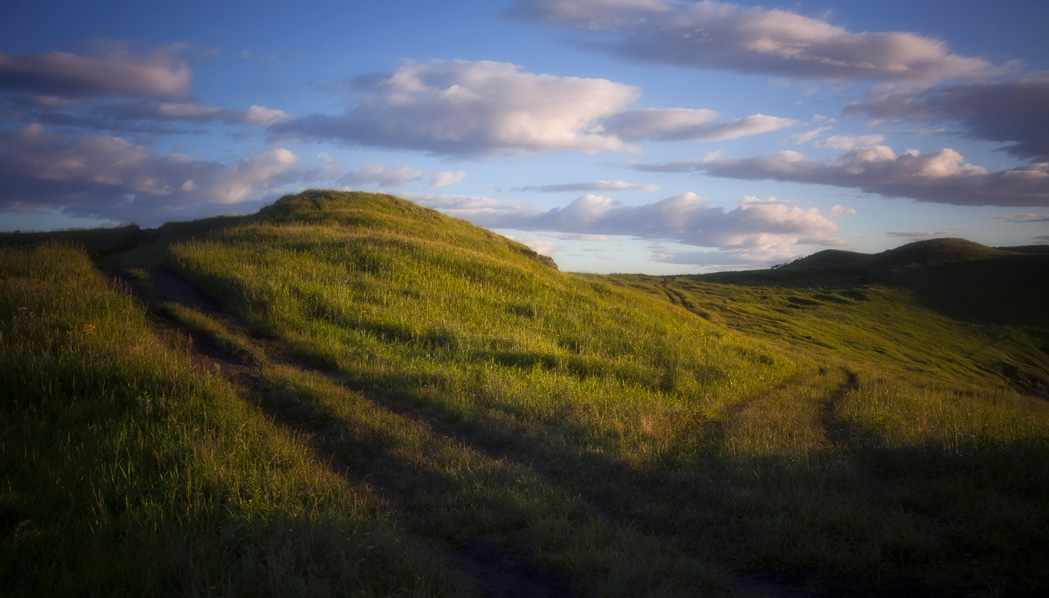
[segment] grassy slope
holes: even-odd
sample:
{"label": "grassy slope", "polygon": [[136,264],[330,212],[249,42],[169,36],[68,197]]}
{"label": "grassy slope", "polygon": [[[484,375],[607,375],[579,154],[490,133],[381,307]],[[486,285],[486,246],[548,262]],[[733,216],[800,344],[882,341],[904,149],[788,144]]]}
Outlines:
{"label": "grassy slope", "polygon": [[454,591],[456,578],[419,542],[380,520],[382,505],[366,488],[354,488],[317,461],[296,437],[274,426],[220,377],[193,369],[183,337],[159,336],[124,288],[108,283],[79,249],[60,243],[0,250],[0,390],[0,472],[0,573],[6,596],[82,595],[348,595],[411,595]]}
{"label": "grassy slope", "polygon": [[[679,278],[577,276],[559,273],[524,246],[388,196],[312,192],[282,200],[258,215],[165,226],[156,241],[120,255],[115,241],[93,252],[163,294],[160,268],[172,270],[211,298],[165,305],[169,318],[198,338],[209,337],[253,368],[245,377],[194,376],[179,342],[156,343],[150,325],[120,289],[104,291],[139,323],[107,351],[128,368],[142,345],[159,358],[150,390],[180,411],[142,419],[134,400],[90,412],[95,421],[145,421],[168,439],[143,442],[130,461],[148,463],[166,480],[140,479],[105,491],[126,502],[153,487],[187,488],[148,502],[154,510],[125,509],[109,516],[124,536],[88,524],[98,509],[83,508],[67,533],[96,540],[103,555],[134,534],[211,551],[214,569],[239,571],[238,583],[250,583],[249,565],[281,536],[266,514],[296,518],[291,537],[270,587],[288,594],[299,584],[363,578],[376,591],[426,595],[470,591],[453,571],[464,553],[481,548],[511,562],[537,567],[579,593],[595,595],[678,595],[865,587],[976,591],[1029,590],[1049,584],[1044,531],[1049,523],[1049,408],[1029,396],[1049,375],[1043,314],[1026,293],[994,290],[1010,309],[987,308],[980,300],[950,301],[942,289],[967,283],[966,276],[1028,272],[1042,262],[983,264],[1016,257],[963,249],[968,261],[898,254],[873,268],[866,256],[835,256],[770,272]],[[13,337],[60,347],[61,332],[83,330],[71,304],[55,324],[27,333],[17,308],[29,300],[4,289],[2,366],[25,379],[3,401],[12,426],[37,432],[4,435],[3,548],[13,559],[32,590],[56,564],[85,568],[90,560],[74,548],[45,557],[56,536],[23,533],[82,500],[60,495],[50,507],[33,506],[28,494],[59,484],[29,475],[40,468],[60,477],[83,474],[60,466],[69,450],[41,458],[43,467],[17,465],[16,453],[39,450],[42,426],[68,409],[64,424],[47,432],[61,437],[87,416],[69,408],[94,389],[54,390],[94,369],[81,351],[62,356],[74,369],[44,367],[11,349]],[[380,570],[373,560],[347,557],[365,546],[346,526],[384,538],[385,546],[410,546]],[[62,247],[7,250],[5,286],[59,268],[58,262],[16,269],[31,251],[76,251]],[[242,518],[232,517],[213,487],[244,486],[247,480],[284,489],[241,497]],[[215,436],[225,465],[201,457],[187,427]],[[134,570],[117,568],[98,583],[157,589]],[[75,298],[93,293],[57,276],[38,284],[48,293]],[[234,546],[193,531],[234,526],[254,540]],[[119,445],[129,432],[87,428],[92,443]],[[177,568],[187,563],[142,541],[141,552]],[[296,456],[278,473],[257,465],[283,450]],[[291,498],[297,483],[333,500]],[[324,538],[326,557],[295,534]],[[183,536],[150,520],[153,516],[191,530]],[[52,413],[42,416],[29,397],[47,397]],[[314,561],[321,563],[298,575],[280,567]],[[65,259],[101,281],[83,256]],[[141,378],[120,369],[113,380],[131,379],[133,397]],[[207,583],[195,582],[177,593],[197,593]],[[1023,284],[1046,284],[1041,270]],[[106,307],[93,316],[103,323],[113,310]],[[202,580],[214,574],[198,563]]]}

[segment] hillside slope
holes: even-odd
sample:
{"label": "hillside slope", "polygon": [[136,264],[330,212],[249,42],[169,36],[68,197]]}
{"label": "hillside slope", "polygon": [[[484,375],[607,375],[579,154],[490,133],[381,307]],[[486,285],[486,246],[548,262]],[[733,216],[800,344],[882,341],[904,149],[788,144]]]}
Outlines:
{"label": "hillside slope", "polygon": [[[99,267],[126,280],[107,289],[81,249],[39,238],[5,237],[0,357],[12,390],[5,398],[3,529],[0,559],[17,595],[73,593],[48,571],[77,570],[87,594],[119,586],[134,594],[163,594],[161,582],[186,563],[171,551],[197,556],[176,594],[235,594],[254,587],[273,594],[417,595],[676,596],[1029,592],[1049,584],[1042,531],[1049,523],[1049,404],[1036,397],[1049,371],[1038,315],[1010,312],[1010,323],[982,319],[978,300],[966,305],[962,319],[921,292],[933,269],[1015,257],[1011,255],[876,268],[861,267],[862,255],[771,271],[700,277],[609,277],[566,274],[525,246],[391,196],[312,190],[284,198],[256,215],[168,224],[158,230],[82,234]],[[99,354],[118,367],[101,388],[131,389],[118,410],[93,406],[99,387],[75,384],[94,368],[95,346],[71,343],[74,331],[89,341],[115,314],[139,323]],[[122,508],[101,510],[61,491],[40,505],[30,497],[82,475],[80,462],[102,462],[128,444],[103,489],[86,491]],[[67,299],[42,328],[27,328],[19,310],[39,294]],[[117,555],[127,542],[160,568],[97,567],[93,554]],[[33,360],[26,340],[54,350],[55,365]],[[95,549],[55,548],[65,532]],[[75,308],[101,291],[109,302],[81,313]],[[126,369],[144,354],[161,356],[144,370]],[[110,426],[108,422],[142,421],[149,432]],[[130,463],[156,475],[120,477]],[[64,263],[96,282],[84,288]],[[78,444],[51,442],[76,431]],[[42,455],[26,464],[17,455]]]}

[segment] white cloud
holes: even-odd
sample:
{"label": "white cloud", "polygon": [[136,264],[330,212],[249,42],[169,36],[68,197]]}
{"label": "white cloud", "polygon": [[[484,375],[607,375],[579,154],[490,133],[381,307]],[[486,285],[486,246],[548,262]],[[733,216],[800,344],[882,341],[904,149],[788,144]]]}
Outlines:
{"label": "white cloud", "polygon": [[624,112],[610,117],[604,121],[604,129],[617,135],[626,141],[634,142],[652,139],[667,141],[717,141],[735,139],[745,136],[778,130],[795,124],[796,120],[758,114],[725,122],[716,122],[717,112],[705,109],[660,109],[649,108]]}
{"label": "white cloud", "polygon": [[558,247],[555,244],[549,241],[544,240],[538,237],[516,238],[512,235],[508,235],[507,238],[516,241],[529,247],[541,255],[548,255]]}
{"label": "white cloud", "polygon": [[289,115],[278,109],[272,109],[256,105],[252,105],[244,114],[243,119],[246,123],[266,126],[270,126],[289,119]]}
{"label": "white cloud", "polygon": [[905,32],[870,32],[854,33],[823,20],[787,11],[711,1],[693,2],[674,0],[631,2],[603,0],[521,0],[510,14],[576,30],[576,38],[583,47],[600,49],[636,61],[676,65],[688,68],[712,68],[766,74],[782,77],[821,78],[834,80],[877,79],[929,82],[985,76],[998,72],[987,60],[950,53],[944,41]]}
{"label": "white cloud", "polygon": [[384,187],[394,187],[407,184],[423,177],[423,172],[403,164],[391,167],[377,163],[373,164],[366,164],[356,170],[348,172],[338,179],[339,184],[355,186],[375,184]]}
{"label": "white cloud", "polygon": [[630,149],[617,137],[601,131],[598,122],[621,111],[640,96],[636,88],[607,80],[524,73],[515,65],[490,61],[472,62],[460,61],[409,62],[392,72],[356,79],[357,104],[340,116],[316,114],[277,125],[284,134],[358,145],[424,150],[433,153],[475,156],[516,155],[569,150],[589,154]]}
{"label": "white cloud", "polygon": [[855,215],[857,213],[854,209],[845,207],[840,205],[834,205],[831,209],[830,214],[832,217],[849,216]]}
{"label": "white cloud", "polygon": [[446,172],[440,172],[434,175],[430,183],[431,187],[437,188],[460,182],[466,178],[467,174],[465,171],[450,171]]}
{"label": "white cloud", "polygon": [[627,143],[648,140],[679,140],[718,141],[777,130],[795,124],[794,120],[760,114],[719,122],[715,111],[700,109],[651,109],[625,110],[641,96],[637,88],[607,80],[523,73],[517,65],[487,61],[409,62],[395,71],[356,78],[353,88],[357,104],[339,116],[316,114],[285,122],[274,128],[281,135],[342,143],[348,145],[424,150],[431,153],[470,156],[522,155],[555,151],[569,151],[591,154],[607,151],[638,151]]}
{"label": "white cloud", "polygon": [[1035,163],[1005,171],[991,173],[979,166],[966,163],[962,155],[949,147],[926,155],[910,149],[898,156],[887,146],[878,145],[852,150],[836,158],[823,162],[806,158],[798,152],[790,151],[744,159],[724,159],[690,162],[639,164],[632,167],[640,171],[671,172],[703,172],[715,176],[748,180],[773,180],[803,183],[813,183],[854,188],[888,197],[904,197],[924,201],[957,205],[1049,206],[1049,163]]}

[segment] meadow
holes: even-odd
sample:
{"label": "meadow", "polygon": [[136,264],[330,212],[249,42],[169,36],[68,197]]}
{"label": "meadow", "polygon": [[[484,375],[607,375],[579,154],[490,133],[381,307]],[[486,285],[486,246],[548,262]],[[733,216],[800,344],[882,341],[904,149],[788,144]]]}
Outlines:
{"label": "meadow", "polygon": [[157,230],[120,229],[0,235],[0,574],[11,596],[61,595],[486,596],[608,596],[1031,595],[1049,588],[1049,313],[1049,253],[996,250],[956,239],[917,244],[873,256],[828,251],[773,270],[672,277],[560,273],[550,259],[503,237],[391,196],[307,190],[250,215],[168,224]]}

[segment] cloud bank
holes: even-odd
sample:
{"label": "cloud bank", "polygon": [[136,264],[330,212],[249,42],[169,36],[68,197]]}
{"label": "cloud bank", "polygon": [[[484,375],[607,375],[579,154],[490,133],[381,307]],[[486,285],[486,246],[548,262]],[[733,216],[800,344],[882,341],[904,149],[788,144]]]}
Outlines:
{"label": "cloud bank", "polygon": [[676,0],[522,0],[508,13],[514,16],[572,30],[577,44],[635,61],[701,69],[719,69],[781,76],[843,80],[870,79],[930,82],[961,78],[984,77],[999,71],[983,58],[961,56],[950,52],[943,41],[906,32],[852,32],[821,19],[781,10],[710,1],[693,2]]}
{"label": "cloud bank", "polygon": [[636,206],[623,205],[609,197],[586,193],[563,207],[540,211],[524,204],[473,196],[408,195],[408,198],[484,227],[539,232],[552,232],[582,235],[624,235],[644,239],[674,242],[696,246],[755,252],[778,253],[797,244],[840,245],[845,242],[834,237],[837,225],[815,208],[803,209],[775,199],[745,198],[738,207],[730,210],[714,205],[692,192]]}
{"label": "cloud bank", "polygon": [[25,211],[60,209],[71,216],[90,216],[151,226],[173,219],[185,219],[220,213],[243,213],[255,208],[266,193],[280,185],[310,179],[312,172],[300,166],[300,158],[286,149],[280,148],[259,152],[229,164],[201,160],[181,154],[158,156],[146,148],[118,137],[104,136],[66,136],[47,131],[41,125],[32,125],[18,131],[0,133],[0,211]]}
{"label": "cloud bank", "polygon": [[914,149],[897,156],[888,146],[877,145],[872,147],[852,150],[827,161],[808,160],[799,152],[787,151],[752,158],[734,159],[717,158],[696,162],[638,164],[632,167],[640,171],[661,172],[701,172],[715,176],[747,180],[772,180],[801,183],[811,183],[853,188],[888,197],[902,197],[922,201],[967,206],[1049,206],[1049,163],[1036,163],[1001,172],[989,172],[985,169],[965,162],[962,155],[949,147],[924,156]]}

